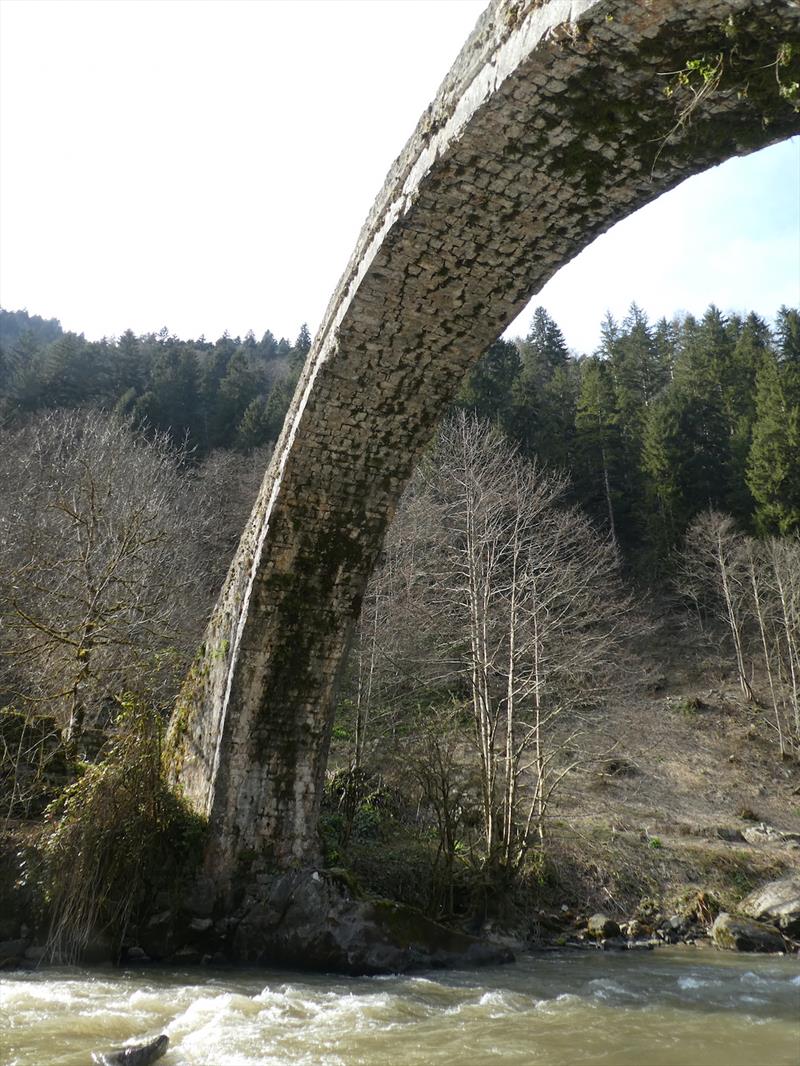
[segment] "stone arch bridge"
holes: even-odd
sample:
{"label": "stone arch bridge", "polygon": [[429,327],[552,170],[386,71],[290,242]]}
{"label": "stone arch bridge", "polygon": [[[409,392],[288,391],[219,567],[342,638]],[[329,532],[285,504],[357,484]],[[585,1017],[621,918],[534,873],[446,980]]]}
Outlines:
{"label": "stone arch bridge", "polygon": [[314,341],[269,469],[198,655],[173,714],[167,747],[171,778],[211,825],[206,870],[224,895],[241,855],[259,852],[282,868],[314,862],[317,820],[337,680],[365,587],[394,508],[414,465],[465,372],[551,276],[603,230],[695,172],[800,132],[790,84],[800,79],[788,45],[800,50],[800,2],[784,0],[492,0],[385,181]]}

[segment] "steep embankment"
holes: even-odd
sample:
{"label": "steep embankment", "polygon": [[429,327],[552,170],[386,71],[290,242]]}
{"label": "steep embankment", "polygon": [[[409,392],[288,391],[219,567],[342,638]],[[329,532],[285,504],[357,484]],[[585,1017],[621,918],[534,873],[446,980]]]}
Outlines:
{"label": "steep embankment", "polygon": [[[554,808],[551,838],[555,894],[562,892],[568,905],[630,913],[643,898],[670,905],[701,890],[711,891],[724,906],[731,906],[758,884],[800,867],[800,765],[780,760],[766,708],[743,699],[718,635],[702,632],[696,624],[673,612],[663,612],[641,650],[647,667],[628,693],[606,708],[596,727],[617,744],[603,762],[568,781]],[[762,829],[771,826],[787,836]]]}

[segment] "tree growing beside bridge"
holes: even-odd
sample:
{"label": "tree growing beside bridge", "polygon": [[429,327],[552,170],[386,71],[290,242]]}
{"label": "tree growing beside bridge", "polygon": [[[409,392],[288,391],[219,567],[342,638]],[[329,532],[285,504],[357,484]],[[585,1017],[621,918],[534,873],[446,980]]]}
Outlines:
{"label": "tree growing beside bridge", "polygon": [[765,720],[773,732],[781,758],[791,759],[800,749],[800,536],[794,535],[758,539],[740,532],[731,517],[711,509],[698,516],[688,530],[680,557],[677,587],[696,607],[700,617],[720,622],[728,635],[731,658],[742,693],[756,709],[766,708]]}
{"label": "tree growing beside bridge", "polygon": [[6,688],[4,702],[46,712],[60,724],[69,753],[76,756],[85,728],[100,725],[104,709],[113,708],[123,692],[136,692],[156,705],[168,703],[196,632],[200,629],[209,594],[203,589],[204,568],[197,554],[187,551],[199,520],[190,481],[181,470],[182,457],[162,434],[149,438],[120,419],[97,413],[55,411],[3,436],[2,449],[16,461],[3,464],[0,498],[0,569],[2,642],[0,648]]}
{"label": "tree growing beside bridge", "polygon": [[[498,432],[470,415],[459,414],[444,426],[435,449],[419,470],[388,540],[386,560],[371,584],[381,590],[384,625],[375,625],[376,594],[367,594],[369,618],[365,619],[372,702],[380,704],[375,678],[382,680],[384,706],[403,694],[397,671],[405,675],[407,706],[428,704],[448,741],[435,736],[437,726],[425,727],[416,757],[431,762],[418,775],[434,808],[448,864],[459,841],[453,824],[464,793],[463,775],[453,772],[460,748],[453,740],[453,700],[469,709],[471,744],[477,763],[477,796],[484,860],[493,870],[519,871],[530,848],[544,841],[548,807],[561,782],[590,758],[583,741],[587,716],[595,713],[615,672],[623,626],[630,628],[631,604],[622,591],[614,545],[598,535],[581,511],[564,503],[567,483],[564,477],[525,460]],[[360,766],[363,761],[365,717],[361,714],[356,732]],[[461,734],[462,753],[469,739]]]}

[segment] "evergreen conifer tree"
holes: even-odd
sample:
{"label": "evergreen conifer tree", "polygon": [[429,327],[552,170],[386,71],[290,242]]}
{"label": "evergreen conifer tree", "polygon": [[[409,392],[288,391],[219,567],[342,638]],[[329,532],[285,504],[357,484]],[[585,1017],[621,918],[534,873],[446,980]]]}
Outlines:
{"label": "evergreen conifer tree", "polygon": [[582,504],[598,518],[603,517],[613,540],[618,538],[618,525],[619,495],[617,489],[617,477],[621,451],[614,391],[607,364],[596,357],[584,360],[581,364],[580,390],[575,418],[577,457],[575,474]]}
{"label": "evergreen conifer tree", "polygon": [[521,368],[513,383],[513,411],[510,416],[514,436],[528,456],[535,456],[552,465],[566,466],[571,454],[578,383],[562,331],[544,308],[538,307],[534,313],[529,333],[520,346]]}
{"label": "evergreen conifer tree", "polygon": [[756,389],[756,415],[747,467],[747,483],[756,502],[755,522],[762,533],[788,533],[800,527],[800,404],[788,402],[783,380],[782,368],[772,353],[766,352],[757,376]]}
{"label": "evergreen conifer tree", "polygon": [[234,446],[241,451],[249,451],[266,443],[270,438],[270,423],[265,400],[261,397],[256,397],[248,405],[237,428]]}
{"label": "evergreen conifer tree", "polygon": [[304,360],[310,350],[312,341],[309,329],[306,323],[302,323],[299,333],[294,345],[294,352],[303,358]]}
{"label": "evergreen conifer tree", "polygon": [[498,425],[504,432],[513,433],[512,394],[521,370],[521,358],[516,344],[499,338],[489,348],[472,370],[467,374],[457,399],[459,405],[471,411],[480,419]]}

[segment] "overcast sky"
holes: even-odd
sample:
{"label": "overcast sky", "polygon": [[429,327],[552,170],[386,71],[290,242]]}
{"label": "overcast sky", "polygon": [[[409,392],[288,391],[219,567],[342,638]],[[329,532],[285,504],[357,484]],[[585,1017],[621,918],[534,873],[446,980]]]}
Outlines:
{"label": "overcast sky", "polygon": [[[0,303],[9,310],[24,307],[92,338],[168,328],[182,338],[271,331],[294,339],[303,320],[315,330],[382,181],[482,10],[484,0],[363,0],[3,0],[0,4]],[[725,310],[755,309],[770,319],[781,303],[800,303],[800,141],[794,140],[696,177],[611,230],[556,276],[534,300],[549,309],[576,351],[592,350],[605,309],[620,317],[634,299],[654,318],[680,311],[700,312],[712,301]],[[528,312],[515,323],[515,332],[526,332]]]}

